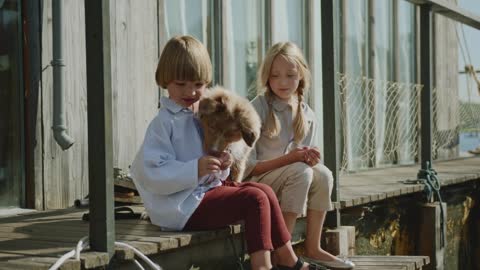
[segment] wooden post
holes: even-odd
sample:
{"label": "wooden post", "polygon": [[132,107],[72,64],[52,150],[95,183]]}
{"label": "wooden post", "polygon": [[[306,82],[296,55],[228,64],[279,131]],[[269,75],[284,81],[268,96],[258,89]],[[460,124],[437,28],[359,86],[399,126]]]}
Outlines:
{"label": "wooden post", "polygon": [[[430,270],[444,270],[444,259],[445,247],[442,247],[441,242],[442,229],[444,234],[446,236],[446,222],[444,222],[443,229],[441,226],[441,211],[439,202],[434,203],[428,203],[421,206],[419,217],[420,217],[419,237],[417,241],[418,245],[418,255],[426,255],[430,257],[430,264],[424,267],[423,269]],[[446,203],[442,203],[444,211],[444,221],[447,217],[446,211],[447,207]]]}
{"label": "wooden post", "polygon": [[[222,39],[218,36],[214,34],[210,34],[208,42],[208,46],[211,53],[211,58],[213,66],[215,70],[212,85],[219,84],[223,84],[224,68],[223,59],[226,59],[223,55],[224,52]],[[218,13],[214,16],[210,16],[210,23],[213,28],[213,33],[223,33],[223,11],[223,5],[222,1],[218,0],[211,0],[209,4],[211,5],[213,10]]]}
{"label": "wooden post", "polygon": [[[323,113],[324,141],[329,143],[324,145],[324,156],[325,164],[332,172],[334,180],[334,184],[332,194],[332,201],[339,201],[339,169],[340,165],[339,161],[340,151],[340,116],[338,91],[338,86],[336,76],[338,69],[335,54],[336,33],[334,16],[336,13],[333,0],[321,0],[321,7],[322,39],[322,63],[323,85]],[[332,217],[334,214],[333,222],[330,222],[331,218],[328,219],[328,226],[336,227],[340,226],[340,212],[337,210],[327,216]]]}
{"label": "wooden post", "polygon": [[323,241],[322,245],[325,249],[327,251],[334,255],[347,256],[351,256],[355,255],[355,226],[340,226],[340,227],[333,229],[325,231],[324,236],[322,240]]}
{"label": "wooden post", "polygon": [[96,251],[107,252],[112,259],[114,253],[115,230],[114,223],[113,171],[112,130],[112,98],[110,44],[110,15],[109,0],[85,0],[86,46],[87,74],[88,143],[89,187],[90,227],[89,231],[91,248]]}
{"label": "wooden post", "polygon": [[[368,81],[364,86],[364,90],[367,95],[366,106],[367,104],[367,111],[366,116],[368,120],[366,129],[367,133],[362,135],[366,141],[365,147],[368,154],[368,166],[374,168],[376,167],[376,135],[376,105],[376,82],[369,83]],[[375,28],[376,22],[375,14],[376,6],[375,4],[376,0],[368,0],[368,10],[367,14],[368,20],[368,48],[369,46],[367,57],[367,77],[375,80],[377,76],[375,73],[375,61],[377,57],[376,52],[376,32]],[[373,136],[369,134],[374,134]]]}

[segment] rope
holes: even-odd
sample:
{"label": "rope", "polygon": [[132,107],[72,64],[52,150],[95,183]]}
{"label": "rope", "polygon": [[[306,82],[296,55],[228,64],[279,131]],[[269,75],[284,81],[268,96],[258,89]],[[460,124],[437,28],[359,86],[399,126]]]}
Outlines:
{"label": "rope", "polygon": [[115,242],[115,245],[128,248],[134,251],[134,253],[142,259],[153,269],[157,270],[161,270],[161,267],[156,264],[152,261],[150,259],[137,249],[132,246],[125,243],[119,242]]}
{"label": "rope", "polygon": [[[465,34],[463,25],[459,25],[460,28],[461,26],[463,45],[461,39],[460,41],[460,36],[458,32],[457,27],[455,28],[457,40],[460,46],[462,57],[464,61],[465,65],[465,69],[466,73],[470,73],[471,75],[474,79],[477,84],[477,89],[480,95],[480,81],[477,76],[474,68],[472,64],[472,60],[467,42],[466,37],[465,39]],[[468,63],[470,63],[471,64],[467,64],[467,57],[468,59]]]}
{"label": "rope", "polygon": [[466,53],[468,58],[470,62],[471,63],[472,63],[472,59],[470,54],[469,47],[468,47],[465,33],[464,29],[464,25],[462,25],[464,24],[460,25],[462,33],[462,38],[465,45]]}
{"label": "rope", "polygon": [[145,270],[145,268],[138,262],[139,261],[135,259],[134,262],[135,265],[141,270]]}
{"label": "rope", "polygon": [[441,187],[436,171],[432,169],[430,164],[431,163],[427,162],[427,169],[420,169],[418,176],[419,180],[425,185],[424,190],[425,195],[426,193],[427,201],[430,202],[434,201],[434,196],[435,194],[440,204],[440,213],[441,211],[440,222],[441,233],[440,236],[440,243],[441,247],[445,247],[444,214],[443,203],[440,192]]}
{"label": "rope", "polygon": [[88,237],[83,237],[77,244],[76,248],[75,249],[68,252],[59,258],[49,269],[50,270],[54,270],[59,269],[60,266],[67,260],[75,256],[79,261],[80,252],[85,248],[88,246]]}
{"label": "rope", "polygon": [[[68,252],[59,258],[48,270],[54,270],[58,269],[69,259],[73,257],[78,261],[80,260],[80,252],[84,249],[89,245],[88,236],[85,236],[79,240],[77,244],[75,249]],[[163,269],[152,261],[146,256],[137,249],[132,246],[125,243],[119,242],[115,242],[115,245],[127,248],[133,250],[135,254],[148,264],[152,269],[157,270],[161,270]],[[143,266],[136,260],[134,260],[134,264],[135,263],[139,269],[144,270]]]}
{"label": "rope", "polygon": [[480,96],[480,81],[477,76],[476,72],[473,66],[474,65],[466,65],[465,68],[466,72],[470,73],[470,74],[474,79],[477,85],[477,89]]}
{"label": "rope", "polygon": [[460,37],[456,26],[455,30],[458,44],[459,44],[460,49],[462,57],[464,61],[464,63],[467,63],[467,60],[465,50],[463,46],[464,46],[460,40]]}

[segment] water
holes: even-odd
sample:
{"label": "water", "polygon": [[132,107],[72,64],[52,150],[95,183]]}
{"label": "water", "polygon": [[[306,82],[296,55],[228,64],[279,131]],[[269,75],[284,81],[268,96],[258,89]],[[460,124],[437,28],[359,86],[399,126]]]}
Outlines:
{"label": "water", "polygon": [[460,149],[460,153],[465,153],[469,151],[467,150],[472,150],[480,146],[480,132],[468,132],[464,133],[460,133],[460,146],[459,144]]}

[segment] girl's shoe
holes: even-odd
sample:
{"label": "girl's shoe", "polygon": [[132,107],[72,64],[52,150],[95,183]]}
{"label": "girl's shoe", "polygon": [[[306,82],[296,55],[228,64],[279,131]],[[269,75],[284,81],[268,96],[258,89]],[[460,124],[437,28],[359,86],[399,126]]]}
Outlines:
{"label": "girl's shoe", "polygon": [[308,262],[312,262],[332,269],[353,269],[356,265],[351,261],[347,259],[344,259],[336,257],[334,260],[330,261],[326,261],[308,258],[306,258],[307,263]]}

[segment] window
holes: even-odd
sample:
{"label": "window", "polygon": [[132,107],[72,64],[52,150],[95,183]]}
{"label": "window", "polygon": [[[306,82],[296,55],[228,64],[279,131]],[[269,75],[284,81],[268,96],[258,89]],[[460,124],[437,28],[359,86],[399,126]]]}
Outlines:
{"label": "window", "polygon": [[373,74],[369,74],[369,77],[374,79],[373,88],[369,91],[373,91],[370,102],[374,108],[374,112],[368,112],[372,114],[374,124],[370,128],[374,129],[369,132],[375,137],[371,147],[376,150],[370,154],[371,166],[377,167],[384,164],[390,164],[395,160],[396,137],[397,128],[395,124],[397,109],[396,111],[398,91],[390,82],[393,81],[393,48],[392,44],[393,30],[394,26],[392,21],[393,15],[392,5],[393,1],[374,1],[373,14],[374,18],[373,31],[374,35],[373,46],[374,53],[373,57],[374,65],[374,69]]}
{"label": "window", "polygon": [[163,13],[159,18],[163,18],[163,24],[159,25],[164,31],[160,38],[166,41],[176,35],[191,35],[206,44],[208,40],[207,33],[207,23],[208,1],[204,0],[164,0],[163,3],[164,6]]}
{"label": "window", "polygon": [[417,133],[415,128],[417,119],[417,108],[416,103],[418,100],[418,94],[417,89],[413,86],[416,82],[416,75],[415,46],[416,42],[415,31],[415,6],[405,1],[399,1],[398,10],[398,58],[398,68],[399,68],[397,81],[401,82],[406,87],[398,89],[400,90],[398,110],[399,119],[402,119],[402,125],[413,128],[404,128],[398,131],[398,146],[397,155],[399,164],[404,164],[413,163],[417,155]]}
{"label": "window", "polygon": [[284,41],[290,41],[296,43],[302,50],[308,60],[308,39],[307,41],[308,28],[307,1],[303,0],[300,1],[296,0],[274,0],[272,3],[272,37],[273,43]]}
{"label": "window", "polygon": [[341,169],[345,171],[351,171],[373,167],[380,167],[400,163],[411,163],[416,155],[417,123],[417,87],[414,83],[415,67],[415,10],[412,4],[402,1],[365,1],[345,0],[341,9],[341,35],[342,39],[339,83],[341,102],[341,123],[343,142],[342,162]]}
{"label": "window", "polygon": [[343,150],[342,155],[341,170],[348,170],[360,168],[368,166],[368,157],[369,151],[367,146],[369,142],[368,127],[369,126],[367,104],[368,100],[365,94],[365,84],[363,78],[368,72],[368,18],[367,7],[368,1],[345,0],[340,10],[341,24],[341,44],[340,69],[342,74],[339,79],[340,94],[341,102],[341,122],[343,142],[342,147]]}
{"label": "window", "polygon": [[21,206],[23,203],[23,194],[22,194],[24,182],[23,173],[23,127],[23,98],[21,72],[21,52],[20,5],[20,1],[0,1],[0,207]]}
{"label": "window", "polygon": [[224,75],[223,82],[226,87],[235,91],[240,95],[251,99],[256,96],[256,74],[264,53],[266,43],[263,26],[265,17],[264,6],[264,1],[248,0],[230,0],[224,2],[224,25],[223,36],[224,48],[223,57]]}
{"label": "window", "polygon": [[[214,81],[217,81],[217,70],[214,55],[214,45],[209,43],[212,38],[209,34],[211,27],[211,25],[208,19],[215,13],[214,9],[209,0],[161,0],[159,3],[160,7],[159,22],[159,49],[161,51],[168,40],[174,36],[179,35],[191,35],[203,43],[208,49],[212,60],[214,75]],[[161,91],[158,96],[161,96],[166,93]]]}

